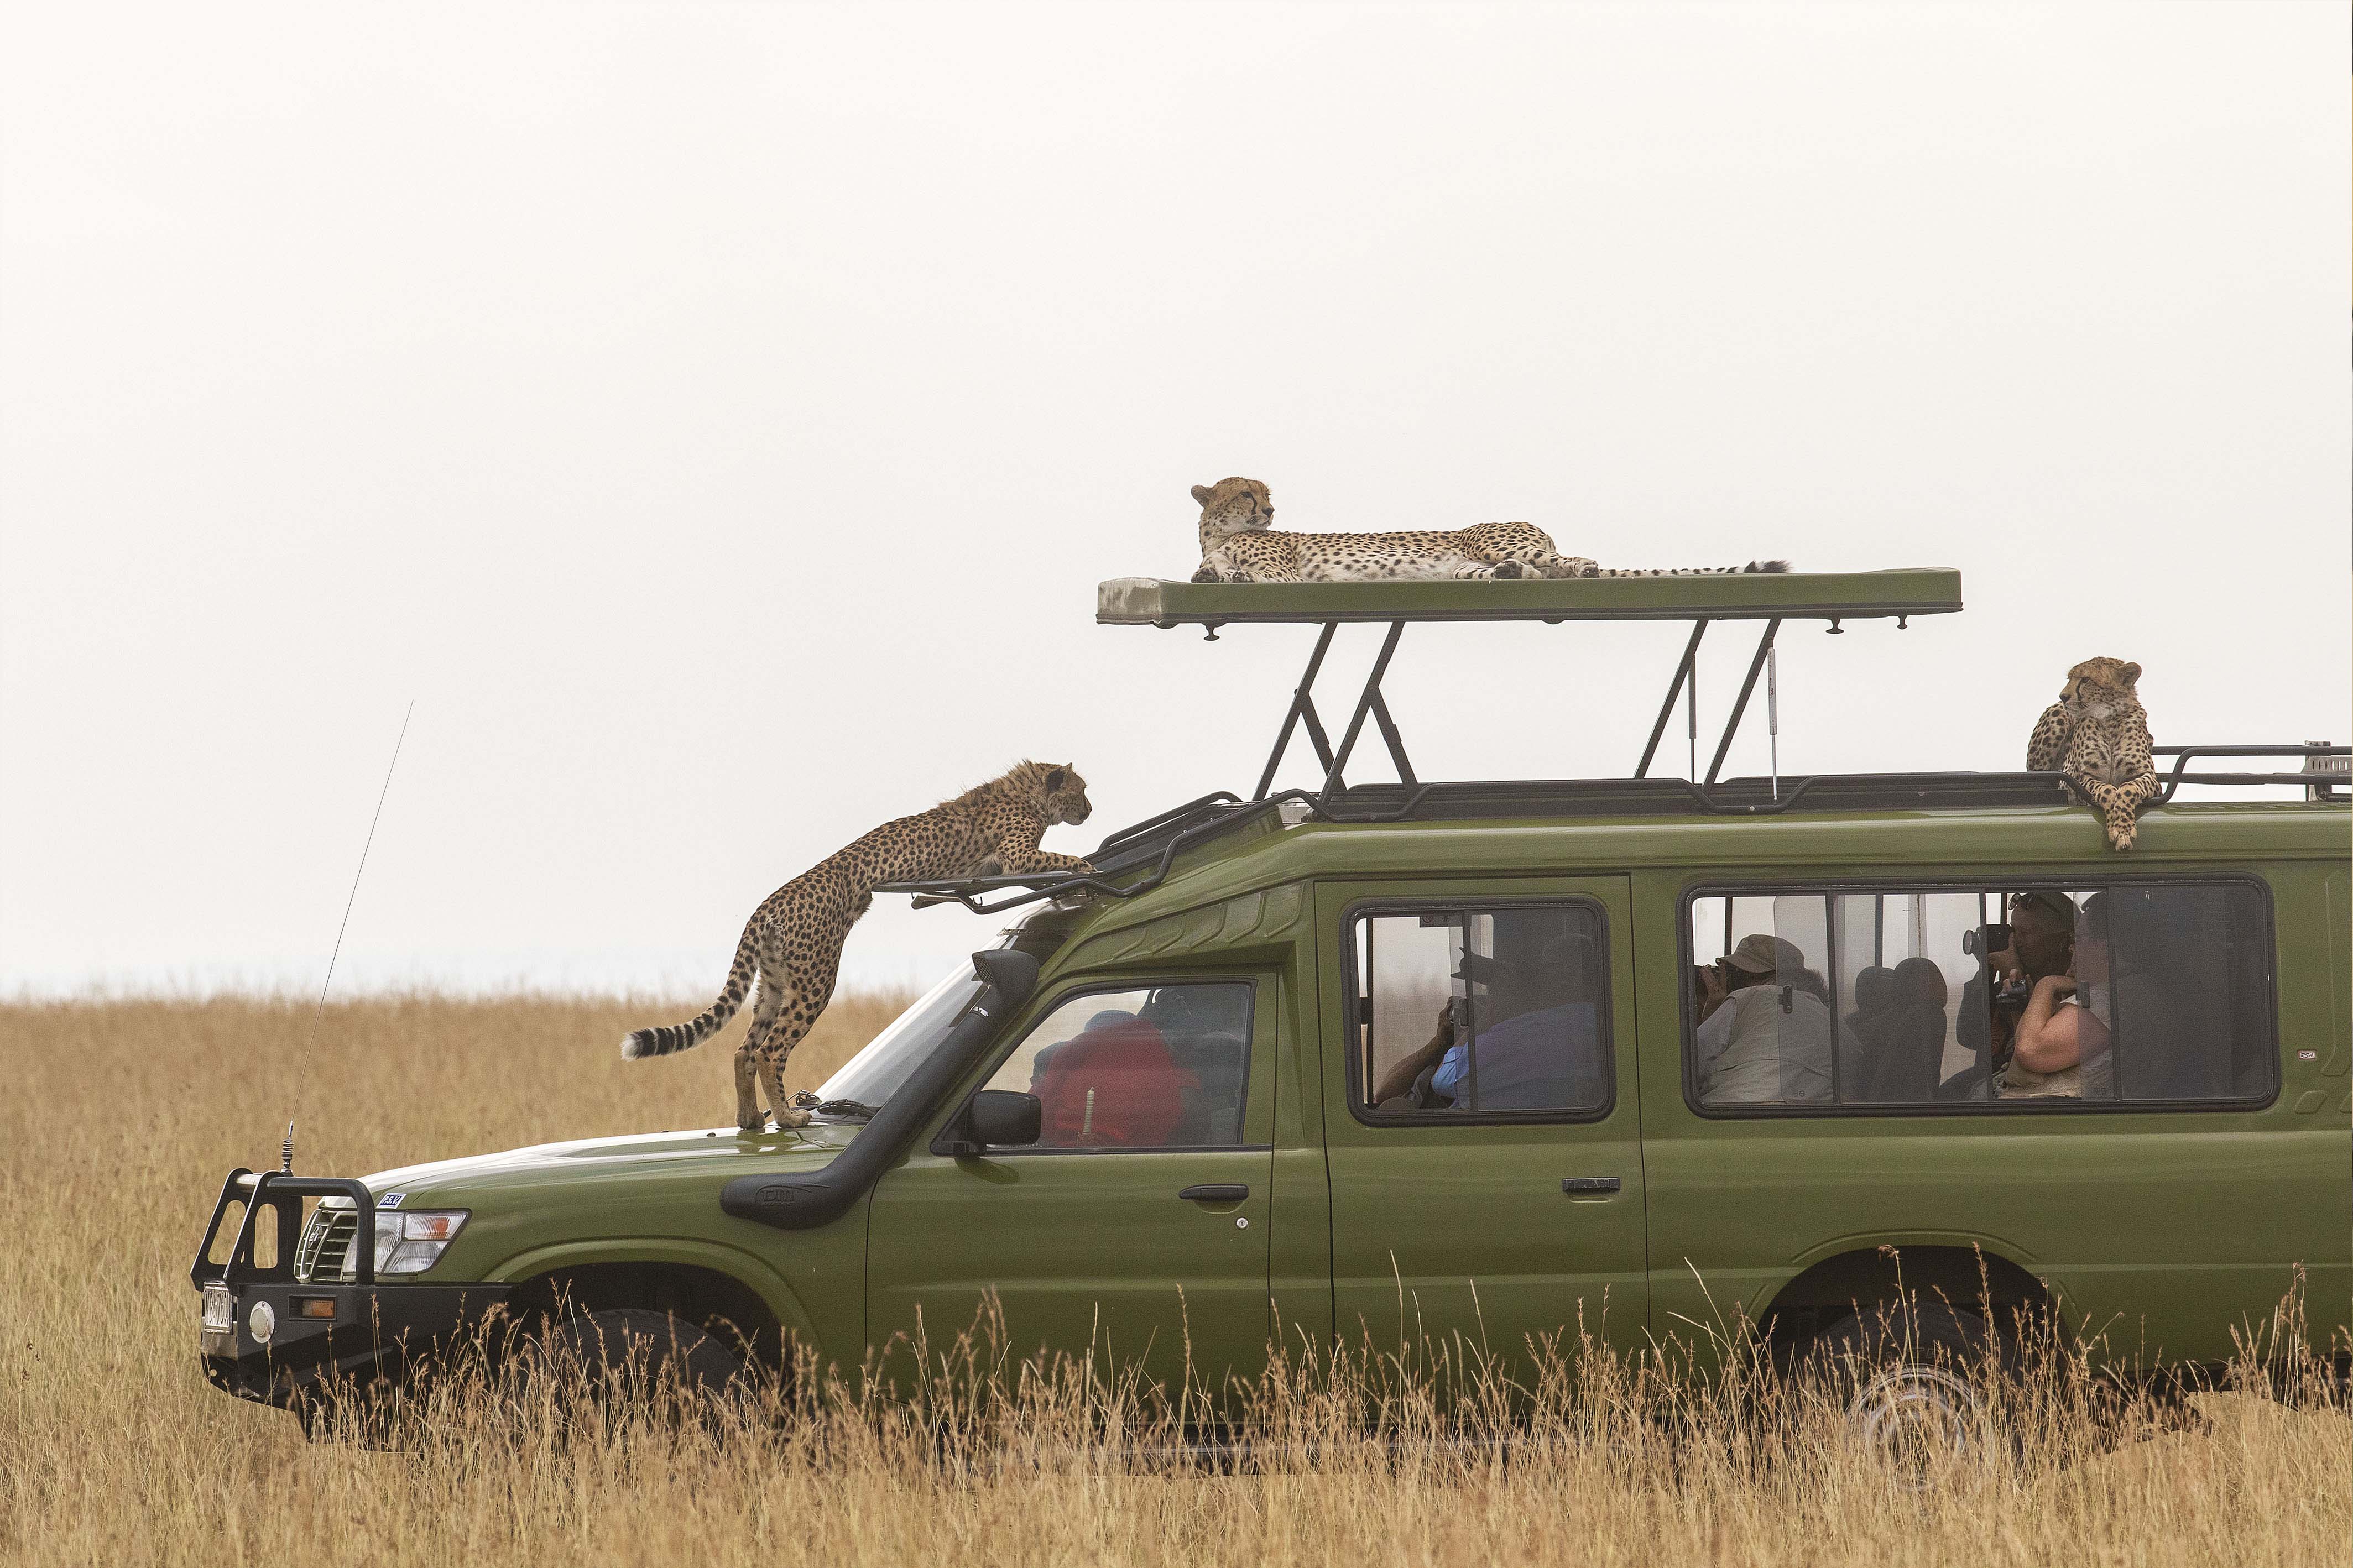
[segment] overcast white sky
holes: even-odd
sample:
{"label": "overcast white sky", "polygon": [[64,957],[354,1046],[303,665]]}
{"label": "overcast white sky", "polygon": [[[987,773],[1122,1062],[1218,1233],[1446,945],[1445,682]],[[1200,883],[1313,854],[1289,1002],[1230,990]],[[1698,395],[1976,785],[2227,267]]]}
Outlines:
{"label": "overcast white sky", "polygon": [[[414,983],[711,991],[754,902],[860,831],[1033,756],[1078,763],[1100,810],[1061,849],[1204,790],[1250,784],[1312,633],[1237,627],[1219,640],[1091,624],[1098,579],[1190,571],[1197,481],[1261,477],[1293,528],[1436,527],[1526,518],[1608,564],[1707,563],[1787,553],[1806,568],[1961,567],[1965,616],[1788,638],[1782,666],[1784,769],[2011,768],[2068,664],[2095,653],[2138,658],[2158,741],[2353,737],[2353,404],[2348,371],[2353,183],[2345,5],[585,7],[14,7],[0,59],[0,993],[317,986],[405,703],[417,707],[347,941],[337,991]],[[1389,690],[1425,774],[1622,773],[1637,752],[1683,630],[1501,627],[1409,633]],[[849,983],[923,981],[987,935],[970,917],[891,900],[851,939]],[[1720,715],[1738,676],[1727,637],[1702,693]],[[1761,723],[1731,766],[1763,770]]]}

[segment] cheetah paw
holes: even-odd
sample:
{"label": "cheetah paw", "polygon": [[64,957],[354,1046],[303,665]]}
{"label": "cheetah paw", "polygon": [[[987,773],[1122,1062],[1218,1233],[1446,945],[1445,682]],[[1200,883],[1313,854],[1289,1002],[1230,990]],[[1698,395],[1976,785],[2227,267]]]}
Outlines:
{"label": "cheetah paw", "polygon": [[810,1112],[805,1110],[788,1108],[774,1112],[774,1118],[779,1130],[802,1128],[807,1126],[811,1121]]}

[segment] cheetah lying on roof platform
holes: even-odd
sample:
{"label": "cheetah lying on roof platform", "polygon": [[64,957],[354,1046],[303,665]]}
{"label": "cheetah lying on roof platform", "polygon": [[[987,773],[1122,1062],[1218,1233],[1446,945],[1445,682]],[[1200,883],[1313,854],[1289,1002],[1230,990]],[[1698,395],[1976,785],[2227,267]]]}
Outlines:
{"label": "cheetah lying on roof platform", "polygon": [[1561,555],[1547,532],[1524,521],[1489,523],[1461,530],[1366,533],[1286,533],[1271,531],[1271,491],[1261,481],[1230,477],[1212,486],[1194,486],[1190,493],[1202,508],[1198,530],[1203,560],[1191,580],[1198,583],[1401,581],[1409,580],[1619,577],[1787,572],[1787,560],[1757,560],[1738,567],[1666,569],[1603,568],[1588,558]]}
{"label": "cheetah lying on roof platform", "polygon": [[723,992],[710,1008],[684,1025],[638,1030],[623,1038],[622,1056],[632,1060],[673,1054],[698,1046],[721,1029],[740,1007],[755,973],[760,983],[752,1024],[733,1059],[739,1129],[765,1128],[754,1081],[764,1087],[778,1126],[807,1125],[808,1111],[788,1106],[780,1085],[784,1063],[830,1001],[844,941],[881,883],[1093,869],[1086,859],[1040,849],[1041,835],[1053,823],[1080,824],[1092,814],[1082,778],[1071,767],[1026,761],[997,778],[924,812],[884,823],[780,888],[756,909],[744,930]]}

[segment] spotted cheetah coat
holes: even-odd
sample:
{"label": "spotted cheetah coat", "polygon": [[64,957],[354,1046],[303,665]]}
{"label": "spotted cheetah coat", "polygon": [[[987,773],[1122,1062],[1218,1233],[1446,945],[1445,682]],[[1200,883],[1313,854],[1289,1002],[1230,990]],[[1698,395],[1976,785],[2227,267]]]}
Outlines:
{"label": "spotted cheetah coat", "polygon": [[779,1080],[784,1063],[828,1004],[848,931],[870,907],[874,888],[891,882],[1092,868],[1081,858],[1042,850],[1039,844],[1048,826],[1082,823],[1092,812],[1082,778],[1068,766],[1024,762],[1002,776],[934,808],[880,826],[777,889],[757,907],[744,930],[723,989],[711,1007],[684,1025],[632,1031],[621,1043],[626,1060],[666,1056],[694,1047],[719,1031],[739,1009],[756,974],[758,990],[750,1028],[733,1060],[739,1129],[765,1128],[756,1089],[764,1089],[778,1125],[805,1125],[808,1112],[787,1105]]}
{"label": "spotted cheetah coat", "polygon": [[1603,568],[1588,558],[1561,555],[1547,532],[1525,521],[1479,524],[1463,530],[1362,533],[1287,533],[1270,531],[1273,512],[1269,487],[1251,479],[1228,478],[1212,486],[1194,486],[1190,493],[1202,509],[1198,531],[1203,561],[1191,578],[1194,583],[1309,582],[1607,577],[1787,572],[1787,561],[1753,561],[1740,567],[1667,569]]}
{"label": "spotted cheetah coat", "polygon": [[2072,668],[2059,700],[2045,710],[2030,738],[2026,767],[2033,772],[2063,772],[2068,788],[2103,814],[2106,834],[2113,850],[2129,850],[2137,840],[2136,813],[2160,794],[2146,712],[2135,689],[2141,668],[2137,664],[2097,657]]}

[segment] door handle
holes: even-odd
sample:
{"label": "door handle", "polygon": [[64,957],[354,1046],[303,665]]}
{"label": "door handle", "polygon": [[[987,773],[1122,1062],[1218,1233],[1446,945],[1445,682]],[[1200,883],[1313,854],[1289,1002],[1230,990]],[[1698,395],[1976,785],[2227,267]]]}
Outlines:
{"label": "door handle", "polygon": [[1602,1177],[1578,1177],[1564,1178],[1561,1184],[1563,1193],[1574,1195],[1615,1194],[1622,1189],[1620,1178],[1614,1176]]}
{"label": "door handle", "polygon": [[1197,1184],[1179,1190],[1179,1199],[1206,1203],[1239,1202],[1248,1198],[1250,1190],[1246,1184]]}

